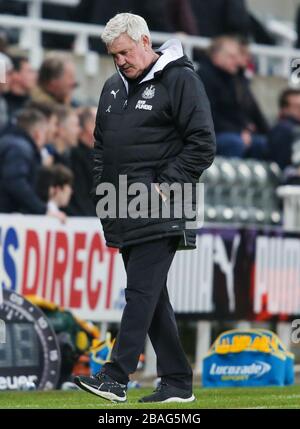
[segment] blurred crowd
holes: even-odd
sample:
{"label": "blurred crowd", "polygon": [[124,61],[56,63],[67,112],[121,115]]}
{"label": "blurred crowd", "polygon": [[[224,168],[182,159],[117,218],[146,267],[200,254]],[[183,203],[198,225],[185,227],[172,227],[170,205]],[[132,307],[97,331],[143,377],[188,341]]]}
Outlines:
{"label": "blurred crowd", "polygon": [[275,161],[281,169],[290,173],[300,162],[297,158],[300,148],[298,142],[300,135],[300,88],[286,88],[280,94],[278,102],[278,117],[274,124],[269,124],[256,99],[251,88],[251,80],[254,75],[255,66],[253,63],[248,43],[245,39],[240,39],[229,36],[222,36],[212,40],[211,45],[207,53],[200,62],[198,71],[207,92],[211,105],[217,141],[217,154],[225,157],[252,158],[267,161]]}
{"label": "blurred crowd", "polygon": [[[96,114],[96,106],[83,106],[74,100],[74,91],[78,85],[75,65],[71,57],[64,52],[47,54],[39,69],[35,71],[25,56],[9,55],[9,43],[0,37],[0,61],[6,63],[6,83],[0,84],[0,213],[15,213],[46,214],[57,218],[64,222],[67,216],[95,216],[95,207],[91,197],[92,181],[92,160],[93,136]],[[247,11],[243,0],[181,0],[164,0],[147,2],[123,1],[82,0],[77,8],[44,5],[43,16],[54,19],[75,20],[103,24],[118,11],[133,10],[146,18],[152,30],[184,33],[211,37],[211,44],[207,52],[197,52],[197,71],[203,82],[211,104],[217,140],[217,154],[224,157],[252,158],[277,162],[286,173],[286,180],[292,183],[299,183],[298,167],[300,160],[300,89],[288,88],[281,93],[278,102],[279,114],[276,123],[269,124],[251,89],[251,80],[255,72],[255,66],[249,48],[249,37],[257,41],[262,40],[265,44],[269,35],[261,30],[257,39],[257,27]],[[48,48],[60,47],[67,49],[72,48],[72,38],[56,34],[44,34],[44,45]],[[0,13],[9,13],[20,14],[26,13],[26,4],[18,1],[0,1]],[[100,40],[93,40],[89,43],[101,53],[102,47]]]}
{"label": "blurred crowd", "polygon": [[92,160],[93,134],[96,115],[96,106],[80,106],[73,100],[73,92],[77,85],[75,67],[72,59],[65,55],[55,54],[46,57],[37,73],[31,66],[27,58],[23,56],[8,56],[2,53],[2,60],[6,60],[6,84],[0,84],[1,91],[0,98],[0,213],[12,213],[16,212],[36,214],[47,214],[65,221],[67,215],[74,216],[95,216],[95,208],[90,194],[92,186]]}

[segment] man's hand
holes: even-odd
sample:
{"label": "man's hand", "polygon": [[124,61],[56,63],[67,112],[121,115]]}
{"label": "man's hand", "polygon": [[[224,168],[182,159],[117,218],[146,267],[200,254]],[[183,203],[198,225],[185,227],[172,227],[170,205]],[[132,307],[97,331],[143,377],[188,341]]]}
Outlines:
{"label": "man's hand", "polygon": [[66,223],[67,217],[67,216],[64,212],[60,211],[55,211],[48,210],[46,213],[46,215],[57,219],[62,223]]}
{"label": "man's hand", "polygon": [[167,198],[165,194],[163,194],[163,193],[160,189],[159,184],[155,183],[155,188],[156,190],[160,195],[164,203],[165,201],[166,203]]}

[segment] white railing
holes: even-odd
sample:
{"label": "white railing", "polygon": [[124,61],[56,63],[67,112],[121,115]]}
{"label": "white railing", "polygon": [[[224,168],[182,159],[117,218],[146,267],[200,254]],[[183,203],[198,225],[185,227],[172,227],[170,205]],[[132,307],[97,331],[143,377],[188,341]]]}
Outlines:
{"label": "white railing", "polygon": [[[67,34],[74,35],[76,39],[74,50],[76,54],[85,55],[89,54],[88,45],[88,38],[91,36],[99,37],[99,43],[101,43],[99,36],[105,27],[96,25],[49,20],[38,18],[13,16],[11,15],[0,15],[0,27],[9,28],[15,28],[21,30],[20,44],[21,48],[29,50],[30,59],[35,66],[39,65],[43,56],[43,52],[41,42],[41,31],[47,31],[62,34]],[[293,58],[300,58],[300,50],[293,49],[285,47],[259,45],[253,44],[251,47],[251,52],[257,60],[258,68],[258,74],[263,75],[268,75],[270,74],[287,78],[290,76],[291,69],[290,65]],[[205,38],[192,36],[187,36],[180,34],[176,34],[176,37],[181,40],[187,55],[193,58],[193,48],[205,48],[209,45],[210,40]],[[152,39],[155,44],[161,43],[175,36],[174,34],[152,32]]]}
{"label": "white railing", "polygon": [[300,232],[300,186],[282,186],[277,189],[277,195],[283,199],[284,214],[283,212],[284,229],[287,231],[295,231]]}

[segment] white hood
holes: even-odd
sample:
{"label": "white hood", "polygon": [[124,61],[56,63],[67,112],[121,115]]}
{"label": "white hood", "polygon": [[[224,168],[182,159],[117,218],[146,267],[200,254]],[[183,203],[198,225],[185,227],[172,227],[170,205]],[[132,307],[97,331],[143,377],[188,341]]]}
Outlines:
{"label": "white hood", "polygon": [[[169,63],[177,60],[184,55],[182,46],[181,42],[177,39],[170,39],[156,50],[162,53],[162,54],[157,61],[153,67],[149,72],[142,80],[140,83],[142,83],[153,79],[155,73],[163,70]],[[123,81],[128,93],[128,83],[118,68],[118,71]]]}
{"label": "white hood", "polygon": [[164,69],[169,63],[177,60],[184,56],[183,49],[181,43],[178,39],[171,39],[166,42],[160,47],[158,49],[159,52],[162,52],[162,54],[157,61],[153,67],[140,83],[153,79],[155,73]]}

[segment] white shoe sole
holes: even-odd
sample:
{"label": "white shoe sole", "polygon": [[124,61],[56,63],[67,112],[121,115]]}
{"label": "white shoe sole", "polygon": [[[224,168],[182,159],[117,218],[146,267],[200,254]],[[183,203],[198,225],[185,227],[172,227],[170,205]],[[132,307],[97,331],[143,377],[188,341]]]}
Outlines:
{"label": "white shoe sole", "polygon": [[141,403],[177,403],[187,403],[195,401],[195,397],[192,393],[192,396],[188,398],[172,397],[169,398],[165,400],[161,401],[141,401]]}
{"label": "white shoe sole", "polygon": [[100,397],[107,400],[114,402],[125,402],[127,399],[126,394],[124,398],[119,397],[116,395],[110,392],[104,392],[90,386],[82,382],[80,382],[80,384],[83,388],[83,389]]}
{"label": "white shoe sole", "polygon": [[167,399],[163,401],[160,401],[160,403],[168,403],[173,402],[182,403],[186,403],[195,401],[195,397],[193,394],[191,397],[187,398],[172,397]]}

